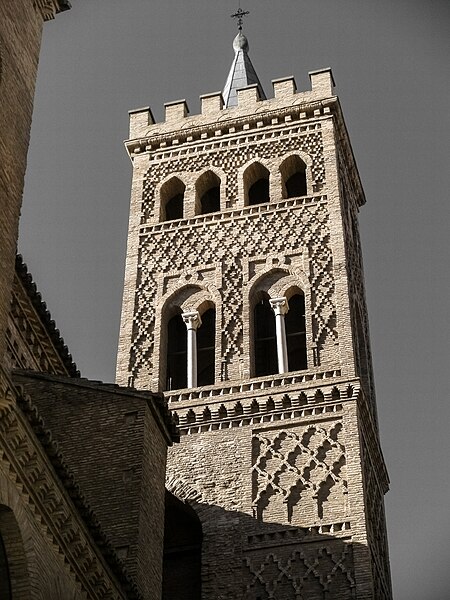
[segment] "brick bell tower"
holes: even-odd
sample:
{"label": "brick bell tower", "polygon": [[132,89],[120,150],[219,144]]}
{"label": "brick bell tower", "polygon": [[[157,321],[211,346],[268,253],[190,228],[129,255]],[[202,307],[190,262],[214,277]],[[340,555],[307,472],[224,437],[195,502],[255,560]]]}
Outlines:
{"label": "brick bell tower", "polygon": [[117,379],[120,384],[164,392],[179,423],[181,442],[169,452],[167,489],[197,512],[202,528],[201,548],[184,543],[172,549],[178,563],[170,578],[176,578],[197,551],[201,565],[201,592],[184,579],[182,597],[167,591],[164,598],[247,600],[387,600],[392,598],[383,499],[389,484],[379,442],[357,214],[365,199],[330,69],[310,72],[311,90],[298,92],[293,77],[273,80],[274,97],[267,100],[249,57],[247,40],[240,30],[233,43],[235,56],[224,91],[201,96],[201,114],[190,116],[185,100],[165,104],[165,122],[155,123],[149,108],[130,111],[130,134],[126,146],[133,164],[131,207]]}

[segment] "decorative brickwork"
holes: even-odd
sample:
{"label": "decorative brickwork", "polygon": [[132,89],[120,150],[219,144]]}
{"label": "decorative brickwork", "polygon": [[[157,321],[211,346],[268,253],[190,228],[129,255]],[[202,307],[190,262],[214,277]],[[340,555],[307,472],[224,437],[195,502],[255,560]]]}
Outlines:
{"label": "decorative brickwork", "polygon": [[[128,249],[117,376],[119,382],[165,391],[181,434],[181,442],[169,451],[167,484],[171,492],[195,509],[202,526],[202,600],[330,599],[337,600],[391,598],[382,498],[389,484],[378,440],[361,257],[356,216],[364,197],[329,69],[311,73],[312,90],[298,93],[292,78],[274,81],[275,99],[260,101],[255,85],[238,91],[236,108],[224,108],[219,94],[202,96],[202,114],[190,116],[184,101],[166,104],[166,122],[155,124],[149,108],[130,112],[130,140],[125,143],[134,164]],[[190,389],[171,389],[165,374],[171,343],[167,324],[176,314],[196,310],[200,318],[205,306],[215,306],[215,383]],[[198,192],[211,180],[221,195],[215,212],[203,214]],[[178,203],[176,218],[164,209],[172,191]],[[271,330],[272,308],[282,300],[284,306]],[[290,315],[305,323],[304,329],[288,329]],[[292,352],[305,353],[307,362],[295,362]],[[177,347],[180,362],[186,361],[185,351]],[[289,305],[303,307],[301,316]],[[289,363],[303,366],[289,370]]]}

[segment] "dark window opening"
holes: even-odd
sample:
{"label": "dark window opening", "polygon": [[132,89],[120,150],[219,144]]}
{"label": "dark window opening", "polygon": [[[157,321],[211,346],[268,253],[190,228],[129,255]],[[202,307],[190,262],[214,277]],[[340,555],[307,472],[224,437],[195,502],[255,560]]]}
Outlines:
{"label": "dark window opening", "polygon": [[307,368],[306,328],[305,307],[304,295],[296,294],[289,299],[289,310],[285,316],[285,324],[287,345],[288,365],[290,371],[302,370]]}
{"label": "dark window opening", "polygon": [[165,207],[165,212],[166,220],[171,220],[183,218],[183,208],[184,194],[180,193],[174,196],[167,201]]}
{"label": "dark window opening", "polygon": [[165,512],[162,600],[201,600],[201,564],[202,530],[200,521],[194,510],[187,504],[166,491]]}
{"label": "dark window opening", "polygon": [[197,330],[197,385],[201,386],[214,384],[215,374],[215,308],[210,308],[201,316],[202,324]]}
{"label": "dark window opening", "polygon": [[220,209],[220,186],[214,186],[205,192],[202,196],[200,200],[201,210],[201,214],[206,214],[219,211]]}
{"label": "dark window opening", "polygon": [[10,576],[8,563],[6,550],[1,533],[0,536],[0,600],[11,600],[12,597],[11,592]]}
{"label": "dark window opening", "polygon": [[170,319],[168,323],[168,334],[166,388],[168,390],[180,389],[187,387],[187,328],[180,313]]}
{"label": "dark window opening", "polygon": [[259,376],[275,374],[278,372],[276,339],[275,318],[273,310],[269,303],[269,299],[266,295],[261,301],[256,304],[254,311],[254,331],[255,349],[254,353],[255,361],[255,376]]}
{"label": "dark window opening", "polygon": [[291,155],[286,158],[280,166],[280,170],[283,183],[283,198],[293,198],[307,195],[306,163],[297,155]]}
{"label": "dark window opening", "polygon": [[250,187],[248,193],[248,205],[254,205],[269,202],[270,197],[269,192],[269,179],[264,177],[259,179],[254,183]]}
{"label": "dark window opening", "polygon": [[291,198],[295,197],[304,196],[307,194],[306,175],[304,171],[302,173],[301,171],[295,173],[289,177],[285,183],[286,189],[287,198]]}

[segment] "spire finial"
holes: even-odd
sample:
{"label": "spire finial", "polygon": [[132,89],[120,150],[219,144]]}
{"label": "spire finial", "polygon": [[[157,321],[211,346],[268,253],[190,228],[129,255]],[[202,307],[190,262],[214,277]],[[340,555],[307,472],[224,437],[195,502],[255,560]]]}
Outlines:
{"label": "spire finial", "polygon": [[246,11],[242,10],[240,6],[236,13],[232,14],[230,18],[236,18],[239,31],[242,31],[243,17],[251,13],[248,12],[250,11]]}

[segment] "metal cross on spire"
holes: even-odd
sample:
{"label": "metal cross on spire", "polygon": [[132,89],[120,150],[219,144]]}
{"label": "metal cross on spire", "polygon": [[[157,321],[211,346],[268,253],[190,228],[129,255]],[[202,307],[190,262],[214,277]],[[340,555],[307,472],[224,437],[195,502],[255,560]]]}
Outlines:
{"label": "metal cross on spire", "polygon": [[240,6],[236,13],[232,14],[230,18],[236,18],[237,20],[238,27],[239,31],[242,31],[243,17],[251,13],[248,12],[250,11],[245,11],[241,9],[241,7]]}

